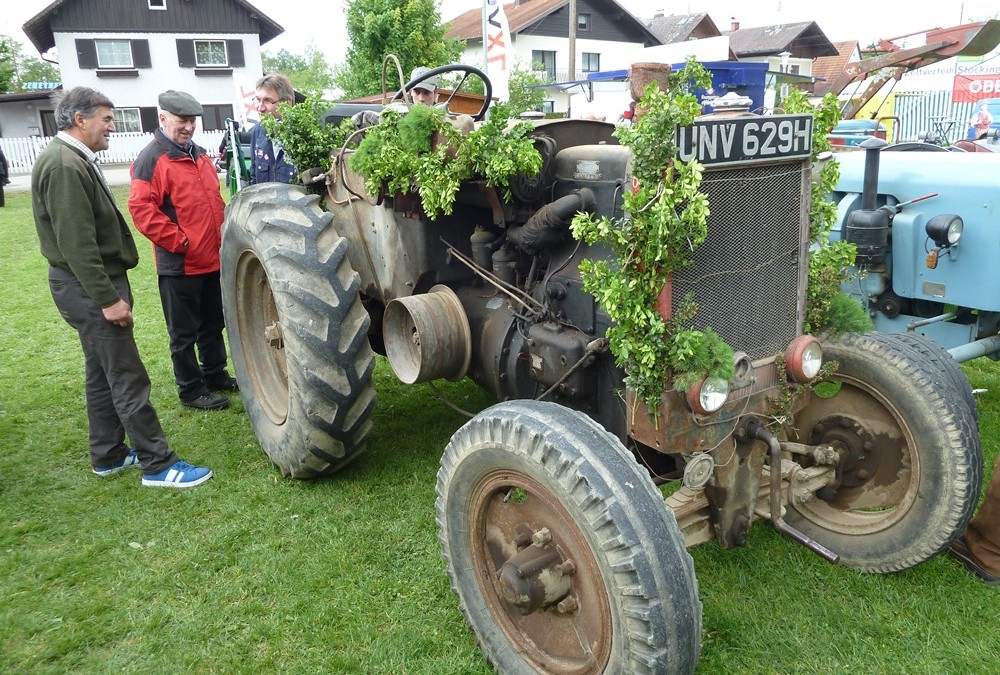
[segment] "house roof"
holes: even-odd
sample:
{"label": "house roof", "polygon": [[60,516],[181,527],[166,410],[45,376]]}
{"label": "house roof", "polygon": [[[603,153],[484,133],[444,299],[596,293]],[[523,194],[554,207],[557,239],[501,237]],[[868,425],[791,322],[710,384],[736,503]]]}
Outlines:
{"label": "house roof", "polygon": [[834,56],[825,56],[814,59],[812,67],[812,75],[816,78],[822,78],[829,82],[842,73],[854,54],[859,50],[859,42],[855,40],[850,41],[836,42],[832,44],[837,50],[838,54]]}
{"label": "house roof", "polygon": [[755,56],[775,55],[786,50],[797,58],[815,58],[825,56],[837,56],[837,50],[815,22],[801,22],[741,29],[722,32],[729,35],[731,49],[740,58]]}
{"label": "house roof", "polygon": [[[75,2],[77,0],[56,0],[26,22],[21,28],[39,52],[44,53],[55,46],[55,40],[51,26],[52,20],[59,12],[63,8]],[[257,8],[246,0],[227,0],[244,8],[252,18],[257,20],[259,27],[260,44],[264,44],[284,32],[284,28],[265,15]]]}
{"label": "house roof", "polygon": [[665,44],[679,43],[695,38],[720,36],[721,32],[707,13],[697,13],[682,15],[658,15],[646,21],[647,27]]}
{"label": "house roof", "polygon": [[[569,0],[519,0],[502,5],[508,21],[511,34],[516,35],[569,4]],[[482,8],[478,6],[452,19],[452,24],[446,35],[447,38],[465,41],[482,41]],[[625,7],[615,0],[592,0],[592,4],[603,2],[621,14],[619,19],[633,25],[637,30],[646,35],[651,43],[660,44],[659,38],[647,28],[645,24],[633,16]]]}

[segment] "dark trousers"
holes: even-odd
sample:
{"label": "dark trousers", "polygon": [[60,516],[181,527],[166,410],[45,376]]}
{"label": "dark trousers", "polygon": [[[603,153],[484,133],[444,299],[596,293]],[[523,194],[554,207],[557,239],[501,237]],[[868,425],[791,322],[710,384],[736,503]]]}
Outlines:
{"label": "dark trousers", "polygon": [[992,479],[987,488],[985,499],[981,508],[966,530],[965,537],[970,551],[979,561],[988,572],[994,575],[1000,575],[1000,456],[998,456]]}
{"label": "dark trousers", "polygon": [[192,400],[209,392],[209,384],[228,376],[225,370],[227,356],[223,334],[224,322],[219,271],[209,274],[185,276],[158,276],[159,290],[166,324],[170,340],[170,350],[179,397],[183,400]]}
{"label": "dark trousers", "polygon": [[[144,473],[158,473],[179,459],[169,447],[157,415],[150,401],[150,380],[135,343],[132,327],[119,327],[105,319],[101,308],[85,291],[74,275],[59,268],[49,266],[50,292],[61,315],[78,333],[83,351],[85,364],[85,387],[89,428],[90,460],[94,467],[108,466],[123,459],[127,451],[125,443],[126,432],[138,456]],[[132,298],[127,277],[123,275],[112,280],[121,297],[131,305]]]}

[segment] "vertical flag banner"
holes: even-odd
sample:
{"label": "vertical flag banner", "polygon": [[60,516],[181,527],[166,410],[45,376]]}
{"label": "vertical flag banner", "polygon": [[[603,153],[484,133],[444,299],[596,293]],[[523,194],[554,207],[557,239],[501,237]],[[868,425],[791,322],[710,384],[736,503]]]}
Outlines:
{"label": "vertical flag banner", "polygon": [[501,4],[501,0],[484,0],[483,10],[484,38],[484,47],[486,70],[493,87],[493,94],[499,101],[506,101],[509,97],[509,79],[513,64],[513,49],[509,27],[509,23]]}

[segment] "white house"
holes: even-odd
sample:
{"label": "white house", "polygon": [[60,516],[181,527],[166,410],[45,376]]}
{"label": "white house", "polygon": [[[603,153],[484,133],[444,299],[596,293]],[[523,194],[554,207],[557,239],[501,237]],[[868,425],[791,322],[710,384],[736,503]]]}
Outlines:
{"label": "white house", "polygon": [[[510,28],[515,68],[539,71],[548,83],[566,83],[587,78],[588,73],[625,69],[635,62],[643,60],[642,56],[644,48],[660,45],[661,41],[645,24],[614,0],[576,0],[576,25],[573,43],[574,59],[570,64],[570,0],[516,0],[503,6]],[[464,63],[483,67],[482,11],[481,5],[454,18],[446,37],[464,41],[467,45],[461,59]],[[575,90],[573,85],[564,84],[546,89],[548,98],[543,108],[545,112],[569,112],[571,98]]]}
{"label": "white house", "polygon": [[[157,127],[157,96],[166,89],[186,90],[203,104],[205,113],[200,124],[203,131],[223,129],[225,119],[242,117],[253,96],[253,82],[262,74],[261,45],[280,34],[284,29],[245,0],[56,0],[22,26],[24,31],[40,54],[55,49],[64,89],[83,85],[103,91],[115,104],[116,129],[120,132],[153,132]],[[0,105],[0,125],[4,136],[51,136],[56,132],[52,108],[46,98],[16,99]]]}

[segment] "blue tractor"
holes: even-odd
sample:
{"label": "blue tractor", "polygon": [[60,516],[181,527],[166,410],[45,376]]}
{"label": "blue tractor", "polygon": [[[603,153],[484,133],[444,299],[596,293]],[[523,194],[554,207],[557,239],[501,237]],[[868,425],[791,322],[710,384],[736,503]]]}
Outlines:
{"label": "blue tractor", "polygon": [[959,362],[982,356],[1000,359],[1000,266],[997,259],[1000,246],[1000,153],[901,152],[873,137],[860,145],[864,152],[839,154],[840,180],[832,196],[838,207],[838,224],[831,235],[857,244],[857,271],[845,287],[868,311],[878,332],[921,334],[943,346]]}

